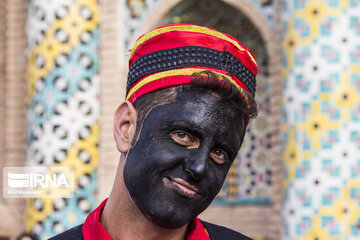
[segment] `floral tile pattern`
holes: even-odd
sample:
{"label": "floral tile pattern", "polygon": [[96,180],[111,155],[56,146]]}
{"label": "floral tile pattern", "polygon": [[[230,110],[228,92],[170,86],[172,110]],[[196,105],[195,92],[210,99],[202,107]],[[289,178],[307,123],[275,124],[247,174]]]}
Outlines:
{"label": "floral tile pattern", "polygon": [[283,75],[285,87],[283,97],[283,116],[284,148],[283,155],[285,170],[284,188],[285,198],[283,210],[283,224],[282,239],[287,240],[327,239],[332,240],[349,240],[360,239],[360,197],[359,193],[360,185],[359,173],[360,152],[358,136],[360,132],[359,111],[360,93],[359,89],[360,79],[359,57],[360,35],[359,1],[321,0],[293,0],[291,1],[282,1],[283,13],[283,54],[284,58]]}
{"label": "floral tile pattern", "polygon": [[34,0],[28,3],[29,10],[27,24],[28,49],[27,47],[28,66],[26,76],[28,87],[27,101],[28,105],[27,120],[28,131],[27,166],[70,166],[74,168],[76,186],[73,198],[52,199],[48,198],[28,199],[25,217],[26,230],[35,234],[41,239],[46,239],[71,227],[83,223],[88,213],[97,206],[96,192],[97,188],[97,177],[99,128],[98,124],[99,112],[99,79],[98,75],[99,63],[99,7],[96,0],[72,0],[56,1]]}

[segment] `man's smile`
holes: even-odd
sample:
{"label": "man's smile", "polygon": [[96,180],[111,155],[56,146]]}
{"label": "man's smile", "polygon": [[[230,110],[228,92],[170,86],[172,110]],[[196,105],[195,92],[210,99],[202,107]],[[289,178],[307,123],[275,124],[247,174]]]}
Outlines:
{"label": "man's smile", "polygon": [[186,181],[180,178],[164,177],[163,180],[164,185],[169,188],[173,189],[179,193],[179,194],[184,196],[188,198],[198,198],[200,197],[200,193],[198,189],[194,186],[190,184]]}

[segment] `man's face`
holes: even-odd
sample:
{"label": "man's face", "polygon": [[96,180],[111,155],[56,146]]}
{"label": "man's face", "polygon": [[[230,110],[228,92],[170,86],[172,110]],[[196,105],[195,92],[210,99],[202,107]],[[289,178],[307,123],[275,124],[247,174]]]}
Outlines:
{"label": "man's face", "polygon": [[194,89],[183,89],[178,91],[176,99],[173,103],[154,107],[144,120],[138,141],[128,152],[124,169],[124,181],[133,201],[145,216],[158,225],[170,228],[176,228],[186,224],[207,208],[220,189],[227,173],[242,143],[245,130],[245,122],[243,114],[236,110],[230,101],[224,99],[219,95]]}

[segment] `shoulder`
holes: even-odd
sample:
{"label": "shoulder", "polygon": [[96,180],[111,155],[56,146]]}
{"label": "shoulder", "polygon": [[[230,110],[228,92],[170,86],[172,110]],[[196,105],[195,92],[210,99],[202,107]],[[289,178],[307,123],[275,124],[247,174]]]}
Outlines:
{"label": "shoulder", "polygon": [[252,240],[252,239],[240,233],[225,227],[210,223],[200,220],[209,234],[211,240]]}
{"label": "shoulder", "polygon": [[82,230],[83,224],[81,224],[66,231],[49,239],[50,240],[81,240],[83,239],[83,235]]}

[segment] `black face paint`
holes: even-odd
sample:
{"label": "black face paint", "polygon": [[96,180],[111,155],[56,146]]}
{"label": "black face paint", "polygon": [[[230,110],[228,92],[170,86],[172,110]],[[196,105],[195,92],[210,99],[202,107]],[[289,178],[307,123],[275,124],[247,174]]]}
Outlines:
{"label": "black face paint", "polygon": [[[175,102],[153,108],[144,121],[138,141],[132,149],[128,152],[124,169],[124,176],[125,184],[134,202],[144,215],[156,224],[164,227],[173,228],[181,227],[190,221],[207,208],[220,189],[227,173],[242,143],[245,130],[245,122],[243,114],[235,109],[233,103],[218,96],[202,90],[185,88],[178,91]],[[184,140],[189,139],[188,135],[198,140],[198,145],[188,147],[180,143]],[[222,164],[217,163],[214,159],[213,155],[221,157],[227,155],[228,159]],[[189,134],[184,138],[184,133]]]}

